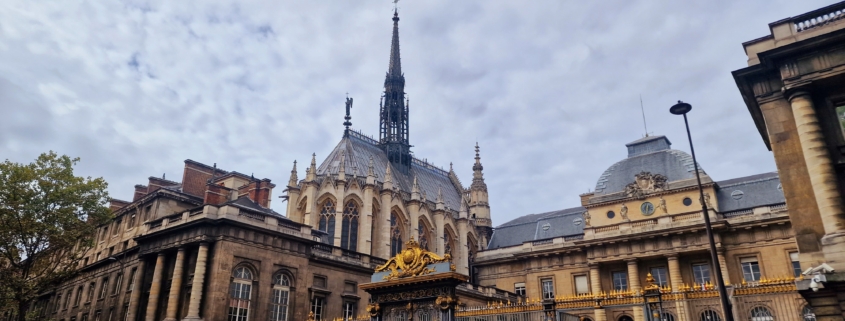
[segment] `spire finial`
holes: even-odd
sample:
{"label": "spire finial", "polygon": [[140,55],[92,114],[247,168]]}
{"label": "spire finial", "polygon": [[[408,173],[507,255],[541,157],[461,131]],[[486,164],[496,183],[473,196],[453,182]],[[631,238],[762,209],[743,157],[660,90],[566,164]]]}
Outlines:
{"label": "spire finial", "polygon": [[314,181],[316,178],[316,154],[312,152],[312,158],[309,169],[307,171],[306,176],[306,180],[309,181]]}
{"label": "spire finial", "polygon": [[297,162],[295,159],[293,163],[293,168],[291,171],[291,173],[288,185],[289,187],[293,187],[297,185],[298,179],[297,173],[297,169],[296,164],[297,166]]}
{"label": "spire finial", "polygon": [[353,98],[349,97],[347,92],[346,103],[345,102],[346,107],[346,111],[345,118],[344,116],[345,122],[342,124],[345,126],[344,137],[347,137],[349,133],[349,127],[352,125],[351,120],[350,110],[351,110],[353,103]]}
{"label": "spire finial", "polygon": [[642,97],[640,93],[640,95],[641,111],[643,119],[645,133],[645,137],[648,137],[648,133],[646,119],[643,104]]}
{"label": "spire finial", "polygon": [[414,176],[414,177],[411,194],[411,199],[414,200],[419,200],[420,198],[420,190],[417,179],[417,176]]}

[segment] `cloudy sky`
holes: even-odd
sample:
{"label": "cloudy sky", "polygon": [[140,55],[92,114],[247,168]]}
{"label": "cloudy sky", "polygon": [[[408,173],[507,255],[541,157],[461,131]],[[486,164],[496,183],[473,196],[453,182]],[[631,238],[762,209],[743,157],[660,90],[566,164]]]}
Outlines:
{"label": "cloudy sky", "polygon": [[[131,200],[134,184],[145,183],[150,175],[180,180],[185,158],[263,177],[284,186],[294,160],[307,164],[313,151],[321,161],[341,138],[345,93],[354,96],[353,127],[377,136],[377,107],[388,62],[393,7],[390,1],[208,1],[43,1],[7,0],[0,2],[0,158],[24,163],[49,150],[82,158],[78,173],[106,178],[112,197]],[[404,0],[399,3],[402,61],[411,108],[410,135],[416,156],[447,168],[451,161],[465,184],[471,181],[474,141],[480,143],[495,225],[521,215],[579,206],[578,195],[594,188],[596,180],[605,169],[627,155],[624,144],[644,136],[639,96],[643,98],[649,133],[667,135],[677,149],[689,151],[681,119],[667,111],[678,98],[692,103],[691,125],[701,165],[716,181],[775,170],[773,159],[756,130],[729,72],[747,65],[741,43],[769,34],[768,23],[827,5],[832,1],[493,1]],[[284,204],[277,199],[272,206],[284,214]]]}

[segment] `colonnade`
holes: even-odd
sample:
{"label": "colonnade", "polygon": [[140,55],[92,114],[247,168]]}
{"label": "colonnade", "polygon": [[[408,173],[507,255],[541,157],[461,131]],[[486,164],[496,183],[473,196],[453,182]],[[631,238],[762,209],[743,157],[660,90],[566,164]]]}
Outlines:
{"label": "colonnade", "polygon": [[[200,305],[203,294],[203,288],[206,269],[209,244],[203,241],[199,246],[193,280],[191,286],[192,290],[188,304],[188,311],[186,317],[182,320],[202,320],[200,313]],[[185,255],[186,246],[180,246],[177,251],[169,293],[166,297],[167,301],[164,321],[176,321],[178,317],[178,309],[183,279],[183,275],[185,271],[187,255]],[[159,252],[156,257],[148,300],[145,307],[145,321],[156,321],[158,310],[159,300],[162,296],[162,291],[165,272],[165,252]],[[139,265],[134,282],[138,288],[132,291],[127,317],[127,321],[136,321],[140,309],[139,304],[145,269],[145,263]]]}

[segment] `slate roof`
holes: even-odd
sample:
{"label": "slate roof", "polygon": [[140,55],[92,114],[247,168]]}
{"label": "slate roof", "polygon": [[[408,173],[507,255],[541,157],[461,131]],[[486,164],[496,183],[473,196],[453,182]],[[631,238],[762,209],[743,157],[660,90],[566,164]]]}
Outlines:
{"label": "slate roof", "polygon": [[728,212],[757,207],[785,203],[785,198],[783,194],[779,177],[777,172],[765,173],[722,181],[716,182],[718,189],[716,193],[718,200],[718,207],[721,212]]}
{"label": "slate roof", "polygon": [[[643,171],[666,176],[667,182],[671,182],[695,178],[694,164],[690,155],[682,151],[670,149],[671,144],[665,136],[649,136],[627,144],[628,152],[628,157],[610,166],[599,178],[595,187],[595,195],[599,196],[625,191],[625,186],[633,182],[635,175]],[[706,175],[703,170],[699,167],[701,174]]]}
{"label": "slate roof", "polygon": [[[376,141],[356,133],[352,132],[348,137],[344,137],[320,165],[317,170],[317,175],[338,174],[342,151],[344,156],[345,168],[346,175],[366,176],[370,157],[373,158],[376,181],[383,183],[387,166],[389,166],[389,162],[384,151],[378,147]],[[462,188],[449,177],[449,172],[414,158],[409,173],[403,173],[391,167],[394,185],[398,185],[400,190],[411,193],[414,178],[416,175],[421,194],[425,194],[426,199],[430,201],[436,201],[438,190],[442,188],[444,202],[447,207],[456,211],[460,208],[461,194]]]}
{"label": "slate roof", "polygon": [[250,211],[257,212],[269,215],[274,216],[278,219],[289,221],[291,220],[286,217],[276,212],[271,209],[262,207],[258,204],[250,199],[246,196],[242,196],[234,200],[224,203],[224,205],[231,205]]}
{"label": "slate roof", "polygon": [[[584,225],[582,215],[586,209],[582,207],[577,207],[543,213],[526,215],[513,220],[496,227],[488,245],[488,249],[493,249],[518,245],[524,242],[557,237],[583,234]],[[543,228],[548,223],[548,229]]]}

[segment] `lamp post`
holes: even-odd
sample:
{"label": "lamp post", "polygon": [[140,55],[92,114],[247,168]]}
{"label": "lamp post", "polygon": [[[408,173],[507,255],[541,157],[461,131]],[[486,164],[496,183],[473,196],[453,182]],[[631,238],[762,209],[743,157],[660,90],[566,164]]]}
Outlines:
{"label": "lamp post", "polygon": [[709,242],[711,259],[714,264],[715,273],[717,286],[719,293],[722,308],[724,315],[726,321],[733,321],[732,310],[728,298],[719,262],[713,233],[703,189],[701,182],[700,175],[691,137],[689,126],[686,114],[692,109],[692,106],[679,100],[677,104],[673,105],[670,109],[670,113],[677,115],[683,115],[691,152],[694,164],[697,182],[700,195],[700,201],[704,217],[705,227]]}
{"label": "lamp post", "polygon": [[662,289],[656,283],[651,273],[648,273],[646,279],[646,285],[643,289],[642,295],[644,299],[646,320],[655,321],[665,321],[666,319],[663,309],[662,294]]}

